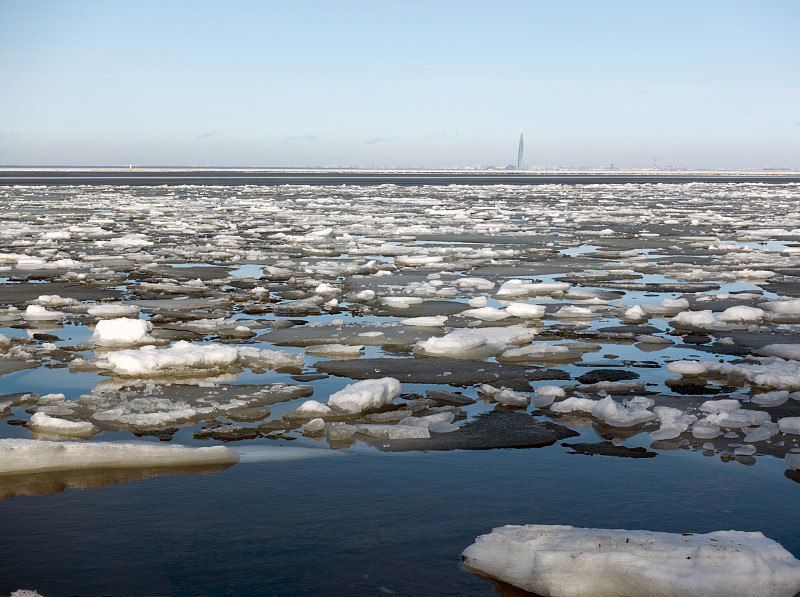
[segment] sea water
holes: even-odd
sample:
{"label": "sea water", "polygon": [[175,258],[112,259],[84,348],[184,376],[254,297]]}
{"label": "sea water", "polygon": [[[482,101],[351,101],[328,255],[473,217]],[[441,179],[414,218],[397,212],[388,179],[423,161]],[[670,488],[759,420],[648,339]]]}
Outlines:
{"label": "sea water", "polygon": [[[419,337],[512,324],[538,331],[533,341],[584,347],[575,360],[527,364],[565,372],[562,378],[532,382],[530,388],[554,384],[599,400],[606,391],[576,390],[580,376],[595,371],[626,371],[656,402],[694,413],[705,399],[736,398],[746,409],[758,388],[728,380],[690,380],[694,385],[675,386],[665,365],[671,361],[758,358],[758,348],[766,342],[797,342],[797,320],[787,316],[747,324],[685,330],[671,323],[671,314],[632,322],[623,317],[627,308],[686,297],[692,310],[795,300],[800,218],[794,215],[798,185],[734,183],[450,186],[213,186],[157,187],[114,186],[98,182],[92,186],[0,187],[3,227],[0,237],[0,333],[9,340],[2,358],[16,362],[14,350],[27,351],[34,366],[0,375],[0,395],[63,393],[69,402],[99,389],[149,383],[173,388],[206,387],[221,393],[278,382],[309,385],[318,402],[354,381],[359,360],[417,359],[409,345],[367,339],[360,359],[342,362],[344,375],[318,374],[326,359],[306,355],[302,371],[258,370],[195,371],[193,380],[176,371],[142,380],[114,378],[102,369],[75,367],[76,357],[90,363],[110,350],[138,350],[134,347],[98,347],[89,339],[95,322],[85,311],[94,302],[136,303],[160,334],[158,350],[179,340],[303,353],[305,342],[324,343],[343,330],[374,332],[389,334],[407,317],[447,314],[441,329],[416,331]],[[476,537],[500,525],[533,523],[682,532],[759,529],[798,557],[798,475],[781,458],[799,439],[784,433],[756,445],[756,456],[733,456],[744,435],[717,438],[710,450],[687,432],[672,441],[654,442],[649,436],[658,423],[632,429],[608,428],[585,414],[568,418],[530,407],[521,411],[570,427],[579,436],[538,449],[383,452],[361,438],[342,448],[293,428],[225,444],[242,452],[244,460],[230,468],[55,472],[0,476],[0,520],[6,533],[0,556],[0,594],[27,587],[43,594],[205,594],[492,595],[495,587],[462,568],[459,555]],[[594,302],[565,293],[513,298],[547,308],[542,320],[486,322],[457,315],[475,297],[500,310],[509,303],[493,295],[507,279],[570,284],[570,289],[606,291]],[[242,422],[212,415],[205,421],[159,429],[106,425],[91,441],[167,441],[194,446],[219,444],[196,433],[215,426],[257,426],[265,421]],[[429,374],[404,383],[400,403],[436,389],[458,392],[478,402],[462,407],[461,426],[483,413],[504,410],[474,383],[453,385],[434,363]],[[34,401],[4,411],[0,438],[32,437],[26,421],[43,405]],[[641,459],[594,454],[562,444],[609,444],[646,449],[654,456]],[[619,327],[648,326],[673,345],[643,345]],[[65,314],[54,321],[28,321],[20,314],[34,301]],[[280,421],[306,398],[271,405],[267,421]],[[420,297],[422,306],[388,309],[381,296]],[[568,305],[592,310],[586,319],[562,318],[556,312]],[[798,400],[768,410],[773,418],[797,416]],[[492,281],[491,291],[458,286],[464,276]],[[73,297],[71,304],[48,306],[42,296]],[[235,325],[249,326],[253,335],[236,337]],[[356,299],[363,289],[373,289],[376,300]],[[610,392],[621,404],[632,396]],[[315,292],[324,283],[338,292]]]}

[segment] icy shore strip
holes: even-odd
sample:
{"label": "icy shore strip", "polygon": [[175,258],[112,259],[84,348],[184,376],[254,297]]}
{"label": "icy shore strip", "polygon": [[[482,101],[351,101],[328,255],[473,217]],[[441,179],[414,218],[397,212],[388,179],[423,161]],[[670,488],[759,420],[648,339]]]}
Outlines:
{"label": "icy shore strip", "polygon": [[223,446],[193,448],[179,445],[167,445],[143,443],[91,442],[62,442],[19,439],[2,439],[0,443],[0,474],[58,470],[101,468],[120,468],[173,466],[197,464],[234,464],[240,460],[239,453]]}
{"label": "icy shore strip", "polygon": [[544,597],[745,597],[793,597],[800,589],[800,562],[780,545],[759,532],[719,531],[706,534],[679,534],[633,530],[589,529],[555,525],[506,525],[480,537],[462,553],[465,565],[477,574],[500,580]]}

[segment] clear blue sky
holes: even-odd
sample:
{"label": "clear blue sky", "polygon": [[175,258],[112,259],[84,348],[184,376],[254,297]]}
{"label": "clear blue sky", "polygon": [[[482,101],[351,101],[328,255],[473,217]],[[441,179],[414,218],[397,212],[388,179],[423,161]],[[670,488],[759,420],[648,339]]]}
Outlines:
{"label": "clear blue sky", "polygon": [[450,167],[515,163],[519,130],[524,129],[527,166],[647,166],[676,164],[702,168],[800,167],[800,0],[672,0],[663,2],[598,0],[398,0],[173,1],[167,0],[1,0],[0,11],[0,165],[141,165]]}

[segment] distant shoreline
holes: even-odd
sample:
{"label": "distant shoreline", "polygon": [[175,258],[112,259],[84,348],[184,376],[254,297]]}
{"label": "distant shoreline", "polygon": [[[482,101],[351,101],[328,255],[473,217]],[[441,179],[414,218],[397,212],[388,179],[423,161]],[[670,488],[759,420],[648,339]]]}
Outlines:
{"label": "distant shoreline", "polygon": [[387,170],[255,169],[147,168],[137,169],[109,168],[19,168],[0,169],[0,186],[15,185],[115,185],[148,186],[208,185],[219,186],[242,185],[342,185],[371,186],[390,184],[402,186],[451,185],[631,184],[636,183],[684,184],[693,182],[710,183],[748,183],[793,184],[800,183],[800,173],[778,171],[762,172],[701,171],[695,172],[651,171],[589,171],[561,172],[446,170]]}

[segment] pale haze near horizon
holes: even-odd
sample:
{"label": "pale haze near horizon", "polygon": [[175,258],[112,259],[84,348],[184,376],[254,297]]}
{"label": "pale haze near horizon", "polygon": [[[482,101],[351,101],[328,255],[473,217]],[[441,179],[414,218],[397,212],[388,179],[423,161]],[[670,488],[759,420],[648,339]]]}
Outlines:
{"label": "pale haze near horizon", "polygon": [[531,168],[556,166],[633,168],[678,165],[690,168],[800,168],[800,2],[789,0],[649,3],[637,1],[446,1],[316,0],[273,2],[154,2],[6,0],[0,4],[0,75],[4,91],[0,96],[0,165],[118,166],[367,167],[432,168],[504,166],[515,162],[520,129],[525,133],[525,164]]}

